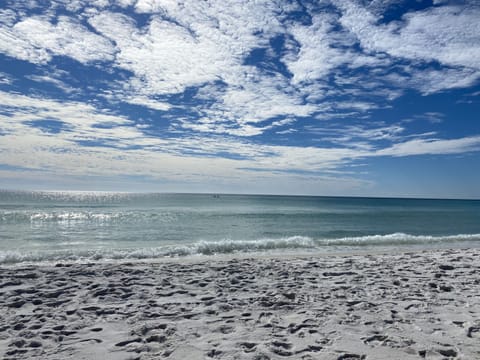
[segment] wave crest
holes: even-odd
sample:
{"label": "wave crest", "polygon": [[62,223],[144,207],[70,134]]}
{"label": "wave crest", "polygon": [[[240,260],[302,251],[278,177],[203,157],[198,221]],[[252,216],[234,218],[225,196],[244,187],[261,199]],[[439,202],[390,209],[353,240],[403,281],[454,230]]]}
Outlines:
{"label": "wave crest", "polygon": [[413,235],[401,233],[374,235],[328,239],[314,239],[304,236],[295,236],[275,239],[205,241],[183,245],[174,245],[159,247],[129,248],[108,249],[104,248],[98,249],[87,249],[83,248],[64,250],[22,251],[0,251],[0,264],[9,264],[25,262],[62,261],[90,261],[105,260],[152,259],[170,257],[179,257],[197,255],[207,255],[241,253],[263,253],[271,251],[292,250],[300,250],[325,251],[333,247],[339,249],[366,247],[414,245],[452,244],[464,242],[472,244],[480,241],[480,234],[463,234],[443,236],[421,235]]}

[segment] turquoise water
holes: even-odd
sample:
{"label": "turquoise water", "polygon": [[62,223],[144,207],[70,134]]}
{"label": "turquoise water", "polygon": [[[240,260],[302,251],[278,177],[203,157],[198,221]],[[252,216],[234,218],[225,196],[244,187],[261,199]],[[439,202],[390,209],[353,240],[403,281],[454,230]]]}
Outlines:
{"label": "turquoise water", "polygon": [[480,201],[449,200],[398,199],[238,195],[92,193],[78,192],[24,192],[0,191],[0,263],[14,263],[24,261],[106,259],[143,259],[169,256],[206,255],[232,253],[249,253],[296,252],[321,253],[336,251],[366,250],[384,248],[395,249],[399,248],[476,247],[480,245]]}

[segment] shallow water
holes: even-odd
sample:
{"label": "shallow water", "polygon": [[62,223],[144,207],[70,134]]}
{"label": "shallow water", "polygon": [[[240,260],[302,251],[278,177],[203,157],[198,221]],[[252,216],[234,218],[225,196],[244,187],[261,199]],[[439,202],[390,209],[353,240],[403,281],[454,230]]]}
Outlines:
{"label": "shallow water", "polygon": [[171,256],[225,254],[233,253],[312,252],[348,251],[358,249],[399,248],[476,247],[480,244],[480,201],[450,200],[398,199],[283,196],[187,194],[146,194],[79,192],[24,192],[0,191],[0,263],[13,263],[27,261],[94,259],[144,259]]}

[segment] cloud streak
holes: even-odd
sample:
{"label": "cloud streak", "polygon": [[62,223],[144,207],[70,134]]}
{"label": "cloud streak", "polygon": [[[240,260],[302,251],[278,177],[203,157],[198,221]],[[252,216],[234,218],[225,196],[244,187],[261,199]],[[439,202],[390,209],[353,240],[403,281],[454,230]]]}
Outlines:
{"label": "cloud streak", "polygon": [[[239,176],[246,178],[251,171],[261,171],[275,174],[279,172],[313,174],[324,174],[359,160],[382,156],[392,156],[399,157],[417,155],[444,154],[456,154],[480,150],[480,136],[451,139],[422,138],[402,141],[399,135],[404,129],[397,127],[384,127],[368,129],[348,128],[346,132],[354,134],[351,138],[377,141],[385,139],[396,140],[392,145],[383,147],[375,146],[366,147],[354,146],[352,139],[340,139],[335,147],[326,148],[318,147],[258,145],[228,137],[219,137],[208,139],[197,137],[167,138],[161,139],[147,135],[130,120],[80,103],[63,103],[50,100],[0,93],[8,113],[0,115],[2,135],[0,145],[3,164],[15,167],[74,175],[104,176],[133,174],[156,177],[160,173],[162,178],[177,179],[181,176],[186,178],[198,176],[204,178],[211,176],[232,178]],[[35,122],[46,118],[56,121],[62,125],[58,132],[43,131]],[[92,141],[90,146],[78,147],[78,143]]]}

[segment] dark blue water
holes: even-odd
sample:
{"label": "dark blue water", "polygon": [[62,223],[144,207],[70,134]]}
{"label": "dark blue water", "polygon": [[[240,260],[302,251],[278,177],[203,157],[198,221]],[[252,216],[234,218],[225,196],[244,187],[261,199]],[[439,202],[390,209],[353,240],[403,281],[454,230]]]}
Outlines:
{"label": "dark blue water", "polygon": [[49,260],[154,258],[167,256],[202,255],[251,252],[256,253],[287,251],[292,252],[323,252],[361,249],[398,248],[473,247],[480,245],[480,201],[449,200],[399,199],[238,195],[89,193],[77,192],[24,192],[0,191],[0,263]]}

